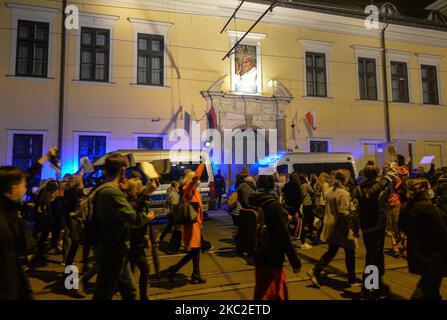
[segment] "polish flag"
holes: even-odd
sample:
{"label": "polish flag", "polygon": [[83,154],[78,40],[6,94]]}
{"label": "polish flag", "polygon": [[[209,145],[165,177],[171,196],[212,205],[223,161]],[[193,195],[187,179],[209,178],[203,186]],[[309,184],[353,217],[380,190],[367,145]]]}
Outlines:
{"label": "polish flag", "polygon": [[214,106],[211,106],[209,113],[208,111],[209,127],[212,128],[217,128],[218,124],[217,115]]}
{"label": "polish flag", "polygon": [[308,112],[306,115],[306,118],[309,125],[313,130],[316,130],[317,128],[316,126],[315,113],[313,110],[312,112]]}

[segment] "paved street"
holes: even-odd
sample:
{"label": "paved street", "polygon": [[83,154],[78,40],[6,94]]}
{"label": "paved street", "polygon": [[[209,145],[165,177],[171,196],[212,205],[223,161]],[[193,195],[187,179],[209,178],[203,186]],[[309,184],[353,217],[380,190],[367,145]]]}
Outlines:
{"label": "paved street", "polygon": [[[174,284],[163,279],[159,281],[153,279],[149,288],[150,299],[155,300],[187,299],[192,300],[252,300],[254,285],[254,267],[244,259],[236,255],[235,249],[232,239],[235,231],[230,216],[224,211],[210,213],[205,223],[204,232],[206,239],[212,242],[215,247],[213,251],[201,256],[201,271],[208,281],[202,285],[189,285],[189,277],[192,271],[192,264],[188,264],[184,269],[180,270],[181,275]],[[286,264],[290,300],[351,300],[360,298],[360,288],[346,288],[345,280],[344,254],[341,250],[327,272],[327,277],[323,279],[321,289],[317,289],[311,286],[306,274],[316,260],[324,253],[326,246],[321,245],[308,250],[298,250],[303,262],[303,267],[300,274],[294,274],[288,264]],[[39,300],[58,300],[77,299],[71,294],[64,290],[60,280],[63,269],[60,256],[49,256],[49,265],[30,272],[32,286],[35,293],[35,298]],[[396,258],[386,255],[386,271],[385,282],[390,285],[395,299],[409,299],[414,290],[418,280],[417,276],[409,274],[406,267],[406,260]],[[182,255],[167,255],[162,250],[160,254],[161,268],[164,269],[178,261]],[[360,277],[364,265],[364,248],[361,244],[357,254],[357,272]],[[443,298],[447,297],[447,280],[444,280],[441,292]],[[87,289],[89,293],[86,299],[91,299],[93,285]],[[155,229],[160,230],[164,225],[157,225]],[[154,268],[151,263],[151,274]]]}

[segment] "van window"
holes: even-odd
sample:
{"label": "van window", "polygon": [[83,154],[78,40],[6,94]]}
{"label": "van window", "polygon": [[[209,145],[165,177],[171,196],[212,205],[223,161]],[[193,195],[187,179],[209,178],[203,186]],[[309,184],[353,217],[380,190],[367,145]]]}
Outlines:
{"label": "van window", "polygon": [[288,165],[286,164],[282,165],[277,166],[277,170],[278,174],[288,174]]}
{"label": "van window", "polygon": [[[199,165],[196,163],[188,162],[190,163],[172,163],[171,165],[171,169],[170,173],[166,173],[161,175],[161,180],[160,178],[162,184],[169,184],[173,181],[179,181],[181,177],[185,176],[184,175],[184,171],[188,169],[195,171]],[[207,170],[204,170],[201,179],[202,182],[208,182],[209,179]]]}
{"label": "van window", "polygon": [[334,171],[341,169],[346,169],[350,171],[352,177],[355,178],[355,175],[353,167],[351,163],[311,163],[309,164],[293,164],[293,170],[298,173],[306,175],[315,174],[319,175],[320,173],[325,172],[329,174]]}

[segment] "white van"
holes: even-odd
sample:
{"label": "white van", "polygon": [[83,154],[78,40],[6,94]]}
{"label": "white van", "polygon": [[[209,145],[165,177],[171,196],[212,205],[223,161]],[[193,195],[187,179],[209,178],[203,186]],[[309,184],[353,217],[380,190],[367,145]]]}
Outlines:
{"label": "white van", "polygon": [[[102,172],[106,157],[111,154],[120,154],[126,157],[128,164],[126,175],[129,178],[133,171],[137,171],[141,173],[138,166],[141,162],[147,162],[152,163],[160,175],[160,188],[150,196],[151,201],[150,205],[158,215],[167,213],[166,198],[166,191],[170,186],[172,181],[178,181],[183,176],[186,169],[195,170],[201,161],[206,167],[201,179],[199,187],[205,211],[213,209],[215,204],[214,177],[211,161],[209,154],[205,151],[196,150],[188,151],[189,150],[172,152],[169,150],[156,150],[158,151],[148,150],[136,149],[134,150],[118,150],[107,154],[96,160],[93,164],[94,172],[88,173],[84,176],[85,187],[93,187],[99,183],[103,176]],[[146,179],[142,173],[144,184]]]}
{"label": "white van", "polygon": [[351,173],[352,177],[357,178],[358,174],[355,161],[353,155],[349,153],[342,153],[332,152],[330,153],[287,153],[272,159],[271,163],[268,166],[276,165],[276,169],[279,174],[289,174],[295,172],[305,175],[315,174],[319,175],[321,172],[325,172],[329,174],[333,171],[340,169],[348,169]]}

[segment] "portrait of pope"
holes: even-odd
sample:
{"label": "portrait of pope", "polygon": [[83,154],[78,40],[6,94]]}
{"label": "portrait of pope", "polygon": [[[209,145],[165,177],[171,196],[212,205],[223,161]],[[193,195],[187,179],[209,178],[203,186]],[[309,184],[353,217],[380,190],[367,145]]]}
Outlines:
{"label": "portrait of pope", "polygon": [[235,57],[236,61],[235,80],[235,89],[237,92],[254,93],[258,93],[258,73],[256,57],[256,46],[244,46],[249,47],[250,51],[255,51],[251,53],[247,53],[248,50],[241,50],[237,52]]}

